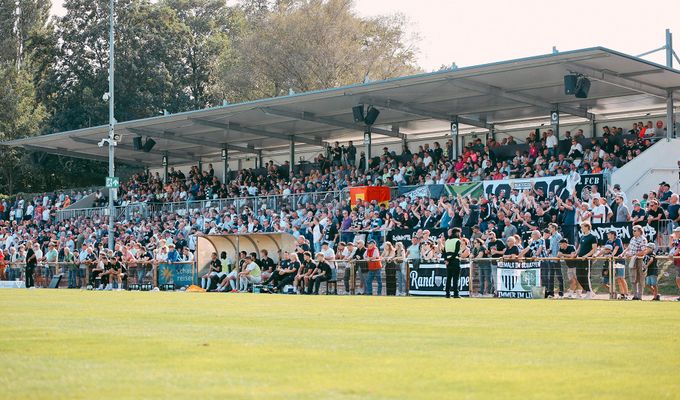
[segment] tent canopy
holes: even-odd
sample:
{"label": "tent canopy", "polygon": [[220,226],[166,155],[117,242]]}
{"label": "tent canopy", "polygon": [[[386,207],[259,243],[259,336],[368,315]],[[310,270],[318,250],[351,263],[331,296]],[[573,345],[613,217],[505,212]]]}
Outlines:
{"label": "tent canopy", "polygon": [[[353,121],[352,107],[358,104],[373,105],[381,112],[372,132],[378,144],[381,137],[392,138],[410,137],[447,129],[450,122],[457,119],[462,134],[471,128],[501,130],[519,122],[537,118],[548,119],[551,110],[585,119],[616,112],[639,112],[663,108],[670,93],[677,98],[676,90],[680,87],[680,72],[639,58],[601,47],[591,48],[434,72],[318,91],[266,99],[120,123],[116,125],[116,132],[124,135],[116,150],[116,161],[157,167],[165,154],[173,164],[220,160],[222,147],[228,149],[228,156],[265,155],[286,150],[293,138],[299,149],[316,148],[337,140],[355,140],[362,137],[363,125]],[[2,144],[23,147],[27,149],[105,161],[107,149],[98,147],[97,142],[108,135],[108,125],[11,141]],[[563,76],[572,73],[584,74],[592,81],[588,98],[582,99],[564,94]],[[134,136],[151,137],[157,142],[150,153],[133,150],[132,140]]]}

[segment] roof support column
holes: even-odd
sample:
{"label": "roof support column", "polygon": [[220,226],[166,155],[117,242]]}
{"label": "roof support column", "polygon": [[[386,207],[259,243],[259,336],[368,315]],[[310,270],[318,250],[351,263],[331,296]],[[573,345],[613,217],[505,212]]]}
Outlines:
{"label": "roof support column", "polygon": [[199,158],[197,165],[199,174],[202,174],[203,170],[202,160]]}
{"label": "roof support column", "polygon": [[370,169],[370,163],[372,158],[371,155],[371,128],[369,124],[365,128],[364,134],[365,156],[365,173],[369,174],[368,173]]}
{"label": "roof support column", "polygon": [[163,172],[163,181],[165,185],[166,183],[167,185],[169,176],[168,171],[168,157],[167,153],[165,153],[162,158]]}
{"label": "roof support column", "polygon": [[222,181],[223,185],[228,183],[228,148],[225,144],[224,146],[221,153],[222,162],[223,166]]}
{"label": "roof support column", "polygon": [[666,101],[667,115],[666,128],[667,132],[666,136],[669,141],[674,135],[674,116],[673,114],[674,108],[673,91],[669,89],[668,94]]}
{"label": "roof support column", "polygon": [[261,168],[262,168],[264,163],[263,164],[263,159],[262,150],[258,150],[257,159],[258,157],[258,167]]}
{"label": "roof support column", "polygon": [[289,151],[289,176],[292,178],[294,174],[295,154],[295,136],[290,136]]}

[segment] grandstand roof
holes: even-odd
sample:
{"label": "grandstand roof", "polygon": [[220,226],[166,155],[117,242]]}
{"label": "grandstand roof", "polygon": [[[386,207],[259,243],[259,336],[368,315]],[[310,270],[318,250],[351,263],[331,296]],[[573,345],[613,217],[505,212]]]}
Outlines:
{"label": "grandstand roof", "polygon": [[[434,121],[445,124],[457,117],[463,132],[466,126],[500,130],[519,121],[535,118],[549,118],[550,110],[559,109],[562,115],[569,114],[581,118],[589,118],[614,112],[648,110],[665,106],[669,91],[677,99],[680,94],[680,71],[602,47],[597,47],[441,71],[285,96],[118,123],[115,131],[124,135],[116,150],[116,161],[153,166],[160,165],[163,154],[167,154],[172,164],[219,159],[222,146],[228,147],[230,155],[261,152],[265,157],[268,152],[287,147],[293,134],[298,147],[322,146],[327,142],[360,136],[364,126],[353,122],[352,107],[358,104],[375,105],[381,112],[373,131],[374,137],[381,135],[396,137],[417,135]],[[97,143],[108,134],[108,125],[95,127],[6,142],[2,144],[69,156],[106,160],[107,149],[98,147]],[[570,73],[580,73],[590,78],[591,86],[588,98],[582,99],[564,94],[563,76]],[[157,143],[150,153],[133,150],[132,140],[134,136],[152,137]]]}

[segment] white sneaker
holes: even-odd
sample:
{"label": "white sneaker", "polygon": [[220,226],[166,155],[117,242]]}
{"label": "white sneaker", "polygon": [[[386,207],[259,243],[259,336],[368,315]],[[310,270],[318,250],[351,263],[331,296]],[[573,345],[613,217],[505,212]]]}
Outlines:
{"label": "white sneaker", "polygon": [[587,292],[584,297],[586,299],[594,299],[595,297],[594,293],[592,292]]}
{"label": "white sneaker", "polygon": [[100,290],[104,290],[104,288],[103,284],[100,284],[97,289],[97,290],[102,291]]}
{"label": "white sneaker", "polygon": [[107,285],[104,290],[109,291],[110,291],[114,288],[112,288],[112,284],[107,284]]}

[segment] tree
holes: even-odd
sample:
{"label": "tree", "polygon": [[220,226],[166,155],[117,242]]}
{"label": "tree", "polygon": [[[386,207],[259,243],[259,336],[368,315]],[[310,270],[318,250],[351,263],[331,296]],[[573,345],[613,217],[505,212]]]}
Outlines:
{"label": "tree", "polygon": [[[11,63],[0,64],[0,85],[3,89],[0,93],[0,140],[7,141],[35,135],[39,132],[46,115],[44,106],[37,103],[31,75],[24,70],[19,70]],[[26,153],[19,149],[2,146],[0,150],[0,167],[4,181],[5,188],[9,195],[13,193],[17,177],[28,163]]]}
{"label": "tree", "polygon": [[30,42],[32,37],[43,35],[47,32],[49,32],[48,23],[51,4],[50,0],[0,0],[0,62],[11,62],[16,63],[17,67],[21,66],[24,60],[25,55],[30,52]]}
{"label": "tree", "polygon": [[362,82],[368,79],[383,79],[417,72],[415,47],[407,38],[403,28],[405,21],[401,15],[363,19],[354,14],[351,0],[300,0],[278,2],[265,13],[261,12],[260,2],[246,2],[248,6],[257,6],[257,19],[249,21],[251,25],[250,29],[238,43],[238,58],[222,63],[221,86],[224,93],[235,100],[242,100],[287,94],[290,89],[301,92],[340,86]]}

